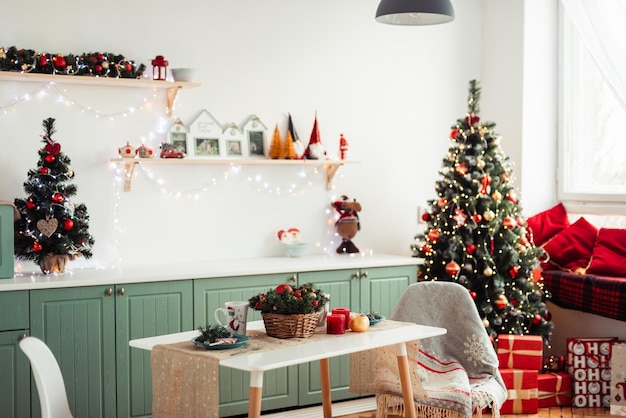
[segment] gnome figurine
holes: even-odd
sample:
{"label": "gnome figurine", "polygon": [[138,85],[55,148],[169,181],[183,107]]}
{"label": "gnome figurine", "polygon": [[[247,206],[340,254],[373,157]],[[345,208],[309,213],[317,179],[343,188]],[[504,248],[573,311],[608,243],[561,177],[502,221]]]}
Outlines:
{"label": "gnome figurine", "polygon": [[345,254],[358,253],[359,251],[355,244],[351,241],[360,229],[360,223],[358,214],[361,210],[361,205],[354,199],[353,201],[349,201],[347,196],[342,196],[342,200],[338,200],[331,203],[333,207],[339,214],[339,217],[335,224],[337,233],[342,239],[342,242],[336,250],[337,254]]}
{"label": "gnome figurine", "polygon": [[318,125],[317,116],[315,115],[314,125],[311,133],[309,143],[307,147],[304,152],[304,158],[309,159],[316,159],[314,160],[323,159],[326,157],[326,151],[322,143]]}

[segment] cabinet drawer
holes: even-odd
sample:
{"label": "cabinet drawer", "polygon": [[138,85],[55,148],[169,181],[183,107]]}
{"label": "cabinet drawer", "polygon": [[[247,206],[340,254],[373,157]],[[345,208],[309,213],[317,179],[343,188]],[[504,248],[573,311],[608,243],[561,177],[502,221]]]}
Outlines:
{"label": "cabinet drawer", "polygon": [[29,328],[29,302],[28,291],[10,291],[8,292],[0,292],[0,331],[27,329]]}

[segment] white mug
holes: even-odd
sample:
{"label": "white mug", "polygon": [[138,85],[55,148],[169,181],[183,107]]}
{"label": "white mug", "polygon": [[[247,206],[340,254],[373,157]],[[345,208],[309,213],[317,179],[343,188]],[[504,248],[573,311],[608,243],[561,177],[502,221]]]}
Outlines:
{"label": "white mug", "polygon": [[[249,304],[247,301],[231,301],[224,303],[225,308],[217,308],[214,312],[214,319],[218,324],[227,328],[235,334],[244,335],[246,334],[247,317]],[[222,324],[219,318],[220,311],[226,315],[226,324]]]}

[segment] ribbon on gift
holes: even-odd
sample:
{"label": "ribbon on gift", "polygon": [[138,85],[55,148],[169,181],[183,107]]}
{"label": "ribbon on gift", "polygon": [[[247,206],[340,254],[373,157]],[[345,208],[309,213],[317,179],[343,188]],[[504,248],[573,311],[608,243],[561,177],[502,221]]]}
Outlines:
{"label": "ribbon on gift", "polygon": [[508,354],[507,368],[512,369],[513,365],[514,354],[523,355],[533,356],[537,356],[542,357],[543,353],[542,349],[534,350],[523,350],[514,348],[515,336],[511,335],[503,335],[499,336],[499,340],[504,339],[509,341],[510,348],[498,347],[498,353]]}
{"label": "ribbon on gift", "polygon": [[556,386],[554,391],[538,391],[538,399],[542,400],[543,399],[548,399],[554,397],[556,401],[557,406],[562,406],[560,396],[568,396],[572,394],[569,388],[565,388],[561,392],[562,380],[563,382],[562,376],[557,373],[548,373],[551,375],[556,376],[557,380],[556,382]]}
{"label": "ribbon on gift", "polygon": [[514,389],[507,389],[507,401],[512,399],[513,403],[513,407],[512,409],[514,413],[522,410],[522,401],[537,398],[538,394],[538,388],[532,388],[522,389],[524,372],[523,370],[513,370],[513,385]]}

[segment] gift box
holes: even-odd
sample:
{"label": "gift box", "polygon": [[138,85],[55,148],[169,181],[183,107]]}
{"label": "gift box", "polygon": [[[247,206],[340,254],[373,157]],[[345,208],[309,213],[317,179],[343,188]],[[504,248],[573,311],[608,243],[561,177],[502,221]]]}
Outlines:
{"label": "gift box", "polygon": [[615,343],[612,347],[612,353],[610,362],[611,374],[610,397],[610,414],[626,416],[626,344],[622,343]]}
{"label": "gift box", "polygon": [[612,337],[608,338],[567,338],[567,350],[566,361],[568,374],[572,377],[572,407],[610,407],[610,395],[611,373],[610,363],[613,343],[618,342],[617,338]]}
{"label": "gift box", "polygon": [[550,372],[552,373],[538,374],[538,408],[545,408],[559,406],[568,406],[571,404],[572,394],[572,383],[571,376],[564,372]]}
{"label": "gift box", "polygon": [[541,336],[533,335],[517,335],[503,334],[498,336],[497,349],[497,353],[499,361],[499,367],[502,369],[508,369],[541,370],[543,365],[543,341]]}
{"label": "gift box", "polygon": [[533,414],[538,412],[538,371],[534,370],[508,369],[500,369],[501,375],[507,389],[507,399],[500,409],[500,414],[516,414],[520,413],[527,414]]}

